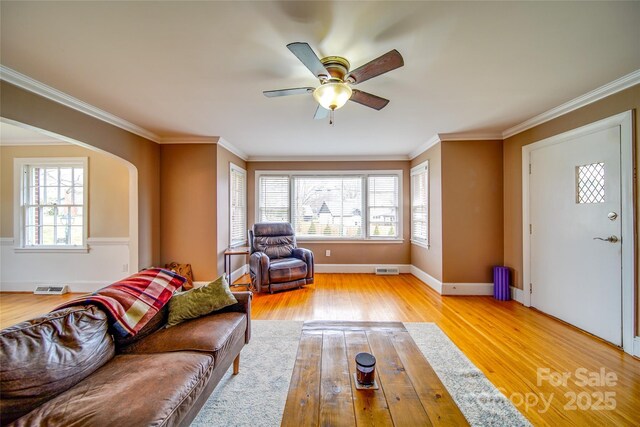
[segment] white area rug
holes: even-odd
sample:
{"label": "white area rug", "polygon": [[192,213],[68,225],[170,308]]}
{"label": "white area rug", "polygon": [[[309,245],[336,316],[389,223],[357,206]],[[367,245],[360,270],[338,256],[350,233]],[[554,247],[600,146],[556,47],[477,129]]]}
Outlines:
{"label": "white area rug", "polygon": [[[241,354],[240,373],[234,377],[229,369],[191,425],[197,427],[226,426],[276,427],[280,425],[295,359],[303,322],[295,321],[265,321],[253,320],[252,338]],[[526,426],[530,425],[520,413],[461,352],[434,323],[405,323],[406,328],[472,426]]]}

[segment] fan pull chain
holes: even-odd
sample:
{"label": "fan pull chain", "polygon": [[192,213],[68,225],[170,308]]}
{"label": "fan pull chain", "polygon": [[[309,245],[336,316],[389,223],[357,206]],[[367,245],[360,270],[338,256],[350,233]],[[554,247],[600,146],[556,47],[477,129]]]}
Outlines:
{"label": "fan pull chain", "polygon": [[332,110],[334,109],[330,110],[330,119],[329,123],[332,127],[334,124],[334,110]]}

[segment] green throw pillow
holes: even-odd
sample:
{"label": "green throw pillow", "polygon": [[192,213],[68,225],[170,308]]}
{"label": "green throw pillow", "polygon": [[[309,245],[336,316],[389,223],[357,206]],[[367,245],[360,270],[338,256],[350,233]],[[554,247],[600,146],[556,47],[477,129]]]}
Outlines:
{"label": "green throw pillow", "polygon": [[173,295],[169,302],[169,313],[167,327],[174,326],[187,320],[197,318],[218,310],[238,302],[231,292],[225,274],[216,280],[202,287],[193,289],[183,292],[179,292]]}

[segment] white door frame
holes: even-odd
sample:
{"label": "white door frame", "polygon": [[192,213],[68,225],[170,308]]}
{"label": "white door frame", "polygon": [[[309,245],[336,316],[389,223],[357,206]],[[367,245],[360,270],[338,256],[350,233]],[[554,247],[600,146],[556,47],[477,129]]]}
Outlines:
{"label": "white door frame", "polygon": [[627,111],[569,131],[522,147],[522,203],[523,221],[522,225],[523,247],[523,283],[524,295],[523,304],[528,307],[531,305],[531,281],[530,218],[529,169],[531,152],[540,148],[564,142],[571,139],[615,126],[620,126],[621,146],[621,223],[622,235],[621,240],[622,250],[622,339],[624,351],[633,355],[634,347],[634,304],[635,300],[634,277],[634,266],[635,262],[634,247],[634,223],[635,219],[633,189],[633,173],[632,112]]}

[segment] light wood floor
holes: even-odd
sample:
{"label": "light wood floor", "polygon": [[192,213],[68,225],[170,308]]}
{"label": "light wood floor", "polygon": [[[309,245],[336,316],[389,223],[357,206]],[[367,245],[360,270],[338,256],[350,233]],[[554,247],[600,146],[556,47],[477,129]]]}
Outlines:
{"label": "light wood floor", "polygon": [[[255,295],[252,306],[253,318],[275,320],[348,320],[373,321],[435,322],[444,332],[488,378],[491,382],[503,392],[534,425],[595,425],[640,426],[640,360],[627,355],[617,348],[552,318],[514,302],[498,302],[489,297],[442,297],[412,275],[382,276],[359,274],[316,274],[316,283],[303,289],[273,294]],[[28,294],[0,293],[0,326],[4,327],[47,311],[69,297],[36,296]],[[598,373],[602,370],[618,378],[604,385],[580,384],[584,374]],[[538,371],[552,374],[569,372],[572,376],[558,386],[545,379],[539,382]],[[550,403],[544,405],[541,398]],[[615,408],[608,409],[607,403]]]}

